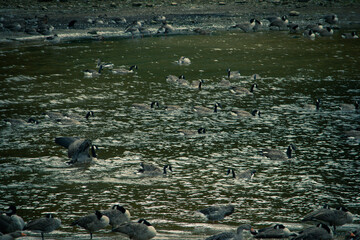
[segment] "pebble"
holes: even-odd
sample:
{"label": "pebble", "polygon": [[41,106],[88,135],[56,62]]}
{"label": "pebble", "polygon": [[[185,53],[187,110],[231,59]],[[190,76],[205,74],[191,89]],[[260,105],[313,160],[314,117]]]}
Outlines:
{"label": "pebble", "polygon": [[298,16],[301,14],[297,11],[290,11],[289,14],[289,16]]}

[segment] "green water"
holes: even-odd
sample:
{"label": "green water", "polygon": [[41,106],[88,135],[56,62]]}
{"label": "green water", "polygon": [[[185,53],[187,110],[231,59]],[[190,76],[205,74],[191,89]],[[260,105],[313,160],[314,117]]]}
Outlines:
{"label": "green water", "polygon": [[[280,32],[245,34],[237,32],[226,32],[207,36],[190,36],[156,37],[89,42],[72,42],[56,44],[22,45],[0,46],[0,73],[0,118],[38,119],[41,123],[37,125],[10,126],[2,121],[0,127],[0,193],[0,206],[2,210],[15,203],[26,222],[51,211],[62,220],[62,228],[50,234],[57,239],[86,239],[90,236],[83,229],[70,227],[70,223],[78,217],[120,203],[130,210],[133,221],[143,217],[153,224],[159,233],[156,239],[200,239],[225,230],[234,230],[239,224],[250,223],[256,228],[280,222],[295,231],[302,229],[300,221],[304,215],[326,203],[333,207],[344,205],[354,214],[355,222],[341,232],[359,225],[359,140],[347,137],[345,131],[359,129],[360,111],[341,111],[339,105],[360,100],[360,40],[342,39],[339,32],[330,38],[318,38],[314,41]],[[98,160],[90,166],[67,166],[67,151],[53,142],[57,136],[77,136],[91,139],[98,147]],[[235,213],[218,223],[207,222],[194,211],[212,204],[236,204]],[[256,79],[258,87],[252,95],[238,96],[230,93],[229,88],[219,85],[220,80],[227,77],[226,68],[240,70],[242,77],[237,80],[230,80],[233,85],[249,88],[254,81],[251,76],[258,73],[262,79]],[[83,69],[96,69],[96,58],[113,63],[115,67],[137,65],[135,74],[116,75],[106,68],[99,77],[85,78]],[[43,112],[52,111],[83,116],[91,109],[96,115],[87,121],[82,117],[76,117],[82,123],[78,125],[59,124],[45,117]],[[171,164],[174,171],[169,176],[146,178],[136,173],[141,161],[160,166]],[[296,143],[297,149],[291,161],[272,161],[260,155],[261,148],[274,148],[285,151],[289,143]],[[188,81],[204,79],[203,90],[169,84],[165,79],[170,74],[178,76],[183,74]],[[254,168],[257,172],[252,181],[234,180],[225,174],[229,167],[239,171]],[[235,108],[249,111],[256,109],[261,110],[261,118],[236,118],[229,113]],[[205,115],[194,113],[193,106],[212,106],[216,103],[222,104],[219,112]],[[150,104],[153,100],[160,102],[160,110],[139,110],[132,107],[133,102]],[[123,239],[108,228],[94,234],[95,239]],[[196,130],[201,127],[206,128],[206,135],[183,136],[177,133],[178,129]],[[175,63],[182,55],[191,58],[191,65],[181,67]],[[305,104],[314,104],[316,97],[321,99],[320,111],[305,108]],[[181,109],[174,111],[165,111],[165,105],[179,105]],[[34,238],[40,234],[30,233]]]}

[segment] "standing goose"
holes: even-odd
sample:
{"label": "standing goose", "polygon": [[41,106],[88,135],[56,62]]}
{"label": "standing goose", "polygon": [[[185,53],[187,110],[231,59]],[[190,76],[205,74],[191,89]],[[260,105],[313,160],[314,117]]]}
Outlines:
{"label": "standing goose", "polygon": [[341,34],[341,37],[345,39],[356,39],[360,37],[358,36],[357,32],[354,31],[350,33],[345,33]]}
{"label": "standing goose", "polygon": [[167,173],[167,169],[169,169],[172,173],[172,166],[170,165],[165,165],[162,169],[152,164],[148,164],[141,162],[143,163],[140,163],[141,168],[137,171],[140,173],[146,174],[148,176],[153,176],[166,175]]}
{"label": "standing goose", "polygon": [[232,173],[232,177],[235,179],[246,179],[251,180],[254,176],[256,172],[256,170],[250,169],[242,172],[237,175],[235,174],[235,170],[233,169],[228,169],[227,174],[225,175],[230,175],[228,174]]}
{"label": "standing goose", "polygon": [[157,233],[155,229],[148,221],[144,219],[141,219],[137,222],[131,222],[123,224],[116,228],[111,231],[115,232],[119,232],[126,235],[131,239],[136,240],[147,240],[151,239],[155,237]]}
{"label": "standing goose", "polygon": [[93,145],[91,140],[87,139],[83,139],[75,137],[57,137],[54,142],[68,149],[68,157],[72,159],[68,163],[68,164],[81,163],[86,163],[90,162],[95,158],[97,157],[95,150],[95,146]]}
{"label": "standing goose", "polygon": [[210,108],[201,106],[194,106],[193,110],[198,113],[201,114],[206,114],[217,113],[218,111],[218,107],[220,107],[220,104],[216,103],[214,104],[214,108]]}
{"label": "standing goose", "polygon": [[231,215],[234,211],[234,206],[232,205],[225,205],[221,206],[212,206],[202,209],[201,209],[197,211],[201,213],[210,221],[218,221],[222,220],[227,216]]}
{"label": "standing goose", "polygon": [[256,109],[251,112],[248,112],[243,110],[239,110],[233,109],[231,112],[231,114],[240,118],[247,117],[256,117],[256,116],[260,117],[261,113],[260,111]]}
{"label": "standing goose", "polygon": [[112,73],[114,74],[118,74],[123,75],[134,73],[134,70],[139,68],[138,67],[137,65],[131,65],[129,69],[123,68],[116,69],[112,69]]}
{"label": "standing goose", "polygon": [[90,239],[92,239],[92,235],[94,232],[104,228],[109,225],[110,220],[109,219],[107,216],[103,215],[100,211],[96,210],[94,214],[90,214],[80,218],[72,223],[71,226],[73,226],[77,225],[89,231],[90,235]]}
{"label": "standing goose", "polygon": [[286,154],[286,155],[281,151],[280,150],[272,149],[262,149],[261,151],[263,156],[264,156],[272,160],[287,160],[291,158],[292,156],[292,151],[295,150],[296,150],[296,148],[294,144],[290,144],[287,149]]}
{"label": "standing goose", "polygon": [[228,79],[240,79],[241,77],[240,71],[231,71],[231,70],[229,67],[227,70],[227,75]]}
{"label": "standing goose", "polygon": [[52,214],[46,214],[46,216],[45,217],[34,220],[27,223],[24,229],[24,230],[28,230],[36,232],[40,232],[41,234],[42,239],[44,239],[44,233],[49,233],[57,229],[61,226],[61,220],[52,216]]}
{"label": "standing goose", "polygon": [[22,218],[16,214],[17,209],[16,206],[12,205],[10,205],[7,212],[3,212],[6,214],[1,214],[0,217],[0,232],[4,234],[11,233],[11,232],[20,231],[24,229],[25,224]]}
{"label": "standing goose", "polygon": [[107,210],[102,211],[101,213],[109,218],[109,223],[112,227],[113,229],[121,225],[122,224],[130,221],[130,212],[127,210],[122,206],[116,204],[111,208]]}
{"label": "standing goose", "polygon": [[247,230],[254,234],[255,230],[249,224],[245,224],[238,227],[236,233],[232,232],[225,232],[211,236],[211,237],[206,238],[206,240],[232,240],[230,239],[237,240],[241,240],[243,239],[242,232],[243,234],[243,230]]}
{"label": "standing goose", "polygon": [[233,86],[230,88],[230,92],[234,94],[241,95],[248,95],[253,94],[254,90],[254,88],[258,88],[258,86],[255,82],[250,88],[251,89],[242,88],[244,87]]}
{"label": "standing goose", "polygon": [[11,240],[21,237],[26,236],[26,234],[21,232],[22,231],[15,231],[17,232],[13,232],[3,235],[0,233],[0,240]]}
{"label": "standing goose", "polygon": [[331,230],[327,225],[323,224],[318,224],[317,226],[313,226],[303,230],[304,231],[299,232],[299,234],[295,237],[290,240],[332,240],[333,238],[333,234]]}
{"label": "standing goose", "polygon": [[259,231],[255,234],[254,238],[287,238],[292,235],[293,235],[288,228],[287,228],[282,224],[276,224],[273,226],[268,227],[258,230]]}
{"label": "standing goose", "polygon": [[149,104],[137,103],[132,104],[132,108],[133,107],[140,110],[152,110],[156,108],[159,108],[159,103],[156,101],[154,101],[150,103],[150,106]]}
{"label": "standing goose", "polygon": [[351,213],[346,208],[341,206],[335,209],[330,209],[326,208],[321,211],[318,211],[314,213],[311,213],[306,216],[301,220],[304,222],[309,222],[307,221],[322,223],[331,226],[333,226],[335,233],[336,227],[337,226],[341,226],[348,223],[352,223],[353,221],[353,217]]}

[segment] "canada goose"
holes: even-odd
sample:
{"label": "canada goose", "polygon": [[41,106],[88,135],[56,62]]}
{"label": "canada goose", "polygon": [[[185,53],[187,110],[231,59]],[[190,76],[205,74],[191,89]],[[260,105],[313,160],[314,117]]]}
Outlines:
{"label": "canada goose", "polygon": [[179,83],[179,79],[185,79],[185,76],[183,75],[181,75],[178,77],[174,75],[168,75],[166,78],[166,82],[170,83],[171,84],[177,84]]}
{"label": "canada goose", "polygon": [[0,233],[0,240],[11,240],[21,237],[26,236],[26,234],[21,232],[22,231],[15,231],[17,232],[13,232],[3,235]]}
{"label": "canada goose", "polygon": [[256,117],[256,116],[260,117],[261,113],[260,111],[256,109],[250,112],[245,111],[243,110],[239,110],[233,109],[231,112],[232,115],[242,118],[245,117]]}
{"label": "canada goose", "polygon": [[295,237],[290,240],[329,240],[333,239],[333,234],[331,230],[327,225],[323,224],[318,224],[317,226],[313,226],[303,230],[304,231],[299,232],[299,234]]}
{"label": "canada goose", "polygon": [[251,80],[256,80],[254,81],[259,80],[261,79],[261,76],[258,74],[253,74],[251,78],[253,79]]}
{"label": "canada goose", "polygon": [[159,108],[159,103],[156,101],[154,101],[149,104],[137,103],[132,104],[132,108],[133,107],[140,110],[152,110],[156,108]]}
{"label": "canada goose", "polygon": [[112,73],[115,74],[125,75],[126,74],[134,73],[134,69],[138,69],[138,66],[137,65],[133,65],[128,69],[122,68],[116,69],[112,69]]}
{"label": "canada goose", "polygon": [[238,227],[236,233],[232,232],[225,232],[211,236],[211,237],[206,238],[206,240],[228,240],[232,239],[237,240],[241,240],[243,239],[242,232],[243,234],[243,230],[248,230],[252,233],[256,232],[255,231],[249,224],[245,224]]}
{"label": "canada goose", "polygon": [[0,232],[4,234],[11,233],[11,232],[20,231],[24,229],[25,224],[22,218],[16,214],[17,209],[16,206],[12,205],[10,205],[7,212],[4,212],[5,214],[0,215]]}
{"label": "canada goose", "polygon": [[313,39],[315,39],[315,32],[314,34],[313,30],[309,29],[311,30],[306,30],[303,32],[303,36],[306,38]]}
{"label": "canada goose", "polygon": [[331,209],[330,208],[328,204],[324,204],[322,208],[317,209],[311,212],[304,217],[302,221],[310,221],[314,218],[313,217],[318,215],[322,213],[322,212],[326,212]]}
{"label": "canada goose", "polygon": [[204,82],[204,80],[200,79],[202,80],[196,80],[192,81],[190,87],[196,89],[201,90],[202,88],[202,86]]}
{"label": "canada goose", "polygon": [[34,118],[30,117],[32,118],[30,118],[26,121],[22,119],[8,118],[3,120],[7,123],[12,126],[17,126],[26,124],[30,123],[39,124],[39,121]]}
{"label": "canada goose", "polygon": [[137,171],[140,173],[142,173],[148,176],[153,176],[166,175],[167,173],[167,169],[169,169],[172,173],[172,166],[170,165],[164,165],[164,167],[162,169],[152,164],[148,164],[141,162],[143,163],[140,163],[141,168]]}
{"label": "canada goose", "polygon": [[97,60],[97,67],[100,67],[102,64],[103,68],[105,68],[111,69],[115,66],[114,65],[113,63],[103,63],[99,57]]}
{"label": "canada goose", "polygon": [[258,231],[255,235],[254,238],[287,238],[290,236],[295,234],[291,233],[289,229],[287,228],[282,224],[274,224],[276,225],[260,229]]}
{"label": "canada goose", "polygon": [[52,216],[52,214],[46,214],[46,216],[45,217],[33,220],[27,223],[24,229],[24,230],[28,230],[36,232],[40,232],[41,234],[42,239],[44,239],[44,233],[49,233],[57,229],[61,226],[61,220]]}
{"label": "canada goose", "polygon": [[322,31],[320,30],[323,30],[323,25],[320,23],[316,24],[311,24],[306,26],[305,29],[309,30],[313,30],[311,31],[315,33]]}
{"label": "canada goose", "polygon": [[136,240],[147,240],[151,239],[155,237],[157,233],[155,229],[148,221],[144,219],[141,219],[137,222],[131,222],[123,224],[116,228],[111,231],[115,232],[119,232],[126,235],[131,239]]}
{"label": "canada goose", "polygon": [[237,24],[236,25],[231,27],[232,28],[240,28],[241,30],[245,32],[248,32],[255,29],[253,28],[257,25],[261,25],[261,22],[258,20],[253,18],[249,20],[249,22]]}
{"label": "canada goose", "polygon": [[[68,157],[72,159],[66,163],[70,164],[81,163],[86,163],[90,162],[95,158],[97,157],[95,150],[95,146],[93,145],[91,140],[87,139],[83,139],[75,137],[57,137],[54,142],[68,149]],[[91,152],[88,151],[91,150]]]}
{"label": "canada goose", "polygon": [[248,95],[253,94],[255,88],[258,88],[258,86],[255,82],[250,88],[251,89],[247,89],[242,87],[234,86],[230,87],[230,92],[238,95]]}
{"label": "canada goose", "polygon": [[280,18],[281,19],[277,18],[272,20],[269,25],[270,29],[272,27],[276,27],[279,29],[277,30],[282,30],[288,27],[289,22],[287,16],[285,15]]}
{"label": "canada goose", "polygon": [[277,21],[281,20],[287,23],[288,23],[288,19],[287,15],[284,15],[280,17],[276,16],[267,17],[266,19],[271,23],[275,21]]}
{"label": "canada goose", "polygon": [[240,79],[241,77],[240,71],[231,71],[231,70],[229,67],[227,70],[227,77],[230,79]]}
{"label": "canada goose", "polygon": [[314,213],[311,213],[306,216],[301,220],[304,222],[309,222],[307,221],[322,223],[331,226],[333,226],[335,233],[336,227],[337,226],[341,226],[348,223],[352,223],[353,221],[353,217],[351,213],[346,208],[341,206],[335,209],[329,209],[325,208],[319,211],[319,210]]}
{"label": "canada goose", "polygon": [[304,108],[311,110],[315,110],[318,111],[320,108],[321,99],[317,98],[315,101],[315,105],[311,104],[306,104],[305,103]]}
{"label": "canada goose", "polygon": [[235,170],[233,169],[228,169],[226,175],[230,175],[228,174],[232,173],[232,177],[235,179],[246,179],[251,180],[254,176],[256,172],[256,170],[250,169],[242,172],[237,175],[235,174]]}
{"label": "canada goose", "polygon": [[339,20],[336,14],[332,14],[324,16],[324,18],[325,22],[330,24],[331,25],[337,24]]}
{"label": "canada goose", "polygon": [[182,129],[178,129],[177,132],[183,135],[189,135],[204,134],[206,133],[206,129],[204,128],[199,128],[198,130],[194,130]]}
{"label": "canada goose", "polygon": [[291,158],[292,156],[292,151],[297,149],[296,148],[295,145],[291,143],[288,147],[285,155],[282,151],[274,149],[265,149],[261,150],[263,156],[264,156],[272,160],[287,160]]}
{"label": "canada goose", "polygon": [[340,109],[343,111],[351,111],[358,110],[359,108],[359,101],[355,101],[354,104],[342,104],[340,105]]}
{"label": "canada goose", "polygon": [[96,210],[95,213],[87,215],[76,220],[71,223],[71,226],[73,226],[77,225],[89,231],[90,235],[90,239],[92,239],[92,235],[94,232],[104,228],[108,226],[110,221],[108,217],[102,214],[100,211]]}
{"label": "canada goose", "polygon": [[179,60],[178,59],[177,64],[182,65],[190,65],[191,64],[191,60],[189,58],[182,56],[181,56]]}
{"label": "canada goose", "polygon": [[125,33],[131,33],[133,39],[135,33],[139,32],[139,28],[143,26],[142,25],[141,21],[138,21],[136,20],[134,21],[125,28]]}
{"label": "canada goose", "polygon": [[360,37],[356,34],[358,33],[354,31],[350,33],[345,33],[341,34],[341,37],[345,39],[356,39]]}
{"label": "canada goose", "polygon": [[221,107],[220,104],[216,103],[214,104],[214,108],[210,108],[201,106],[194,106],[193,110],[197,113],[200,114],[206,114],[217,113],[218,111],[218,107]]}
{"label": "canada goose", "polygon": [[126,222],[128,222],[130,219],[130,212],[124,208],[124,207],[117,204],[111,208],[107,210],[101,211],[102,214],[108,217],[110,222],[108,223],[113,227],[111,228],[115,228]]}
{"label": "canada goose", "polygon": [[334,33],[333,29],[329,28],[331,27],[326,27],[319,31],[319,35],[322,36],[332,36]]}
{"label": "canada goose", "polygon": [[103,67],[104,66],[100,65],[98,70],[88,69],[84,70],[84,77],[86,77],[90,78],[99,76],[101,74]]}
{"label": "canada goose", "polygon": [[227,216],[231,215],[234,211],[234,209],[235,209],[233,205],[224,205],[222,206],[211,206],[203,209],[197,210],[197,211],[201,213],[210,221],[218,221],[222,220]]}

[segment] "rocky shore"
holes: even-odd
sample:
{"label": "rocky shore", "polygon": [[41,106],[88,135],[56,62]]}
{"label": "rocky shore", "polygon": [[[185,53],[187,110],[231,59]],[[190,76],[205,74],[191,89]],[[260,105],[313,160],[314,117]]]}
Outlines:
{"label": "rocky shore", "polygon": [[[360,29],[360,2],[316,0],[250,0],[208,1],[200,0],[162,1],[158,0],[148,1],[102,0],[84,0],[80,1],[70,0],[16,0],[10,1],[0,0],[0,43],[22,42],[51,40],[86,39],[94,39],[98,40],[116,37],[133,37],[146,35],[169,34],[205,34],[220,30],[228,30],[237,23],[248,22],[251,17],[258,19],[264,24],[259,27],[258,31],[269,31],[269,23],[266,18],[272,16],[280,16],[287,15],[290,22],[299,25],[300,31],[310,24],[324,23],[324,16],[330,14],[336,14],[340,21],[332,27],[346,31]],[[140,32],[125,31],[126,27],[135,21],[140,21],[142,26]],[[165,20],[172,30],[158,32]]]}

